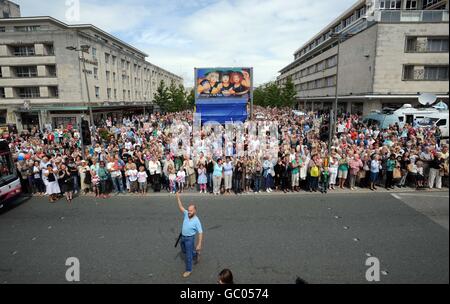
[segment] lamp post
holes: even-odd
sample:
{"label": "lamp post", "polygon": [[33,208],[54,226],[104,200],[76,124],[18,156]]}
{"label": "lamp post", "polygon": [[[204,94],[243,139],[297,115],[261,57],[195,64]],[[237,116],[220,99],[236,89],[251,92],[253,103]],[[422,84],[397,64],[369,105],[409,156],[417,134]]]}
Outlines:
{"label": "lamp post", "polygon": [[94,126],[93,116],[91,104],[90,94],[88,80],[87,75],[86,64],[85,60],[84,53],[89,53],[90,46],[88,45],[82,45],[78,48],[71,46],[65,48],[68,50],[80,52],[81,52],[81,58],[83,65],[83,70],[85,78],[85,82],[87,93],[88,105],[89,113],[89,117],[91,128],[95,127]]}
{"label": "lamp post", "polygon": [[337,126],[338,106],[338,102],[339,96],[338,98],[339,68],[339,64],[340,46],[343,41],[353,36],[353,34],[348,34],[336,33],[329,36],[333,39],[337,39],[338,45],[336,59],[336,75],[335,94],[335,98],[334,102],[333,109],[330,113],[329,124],[329,138],[328,149],[330,153],[332,139],[335,134]]}

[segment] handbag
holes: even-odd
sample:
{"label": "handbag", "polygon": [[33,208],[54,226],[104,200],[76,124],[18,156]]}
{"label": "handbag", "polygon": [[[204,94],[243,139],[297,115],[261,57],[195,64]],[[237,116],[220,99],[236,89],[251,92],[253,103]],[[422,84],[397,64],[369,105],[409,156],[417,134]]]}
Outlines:
{"label": "handbag", "polygon": [[412,164],[410,164],[407,166],[408,172],[413,172],[414,168],[414,165]]}
{"label": "handbag", "polygon": [[55,177],[53,173],[50,173],[48,177],[48,181],[51,182],[55,182],[56,181]]}
{"label": "handbag", "polygon": [[402,177],[401,170],[397,168],[396,167],[393,171],[393,178],[396,179],[400,179]]}

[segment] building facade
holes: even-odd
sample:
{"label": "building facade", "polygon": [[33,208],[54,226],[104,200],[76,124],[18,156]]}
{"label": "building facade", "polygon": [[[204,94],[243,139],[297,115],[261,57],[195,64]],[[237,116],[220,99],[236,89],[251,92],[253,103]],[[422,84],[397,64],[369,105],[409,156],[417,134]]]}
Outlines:
{"label": "building facade", "polygon": [[169,86],[173,81],[176,85],[184,83],[182,78],[146,61],[147,54],[92,25],[69,25],[50,17],[25,17],[17,18],[0,19],[0,124],[15,124],[19,130],[38,126],[42,128],[50,125],[54,128],[71,124],[79,124],[82,116],[87,115],[89,106],[93,111],[96,120],[108,113],[121,113],[125,110],[136,108],[151,107],[154,95],[161,79]]}
{"label": "building facade", "polygon": [[20,7],[20,6],[10,1],[6,0],[0,0],[0,19],[3,18],[12,18],[19,17],[21,16]]}
{"label": "building facade", "polygon": [[449,54],[448,1],[428,0],[360,0],[295,52],[294,61],[280,71],[277,82],[281,86],[290,76],[297,90],[298,108],[304,110],[317,110],[330,111],[338,95],[338,112],[344,112],[368,114],[371,110],[380,110],[384,107],[397,108],[406,103],[417,105],[420,93],[435,93],[438,99],[448,104],[449,86]]}

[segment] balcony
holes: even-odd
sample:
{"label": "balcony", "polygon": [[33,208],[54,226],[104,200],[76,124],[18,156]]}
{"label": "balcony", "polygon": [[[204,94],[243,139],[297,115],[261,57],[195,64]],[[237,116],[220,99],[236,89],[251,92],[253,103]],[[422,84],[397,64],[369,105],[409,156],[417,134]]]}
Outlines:
{"label": "balcony", "polygon": [[410,22],[436,23],[441,22],[448,22],[449,20],[448,10],[388,10],[377,12],[376,17],[377,22],[387,23]]}

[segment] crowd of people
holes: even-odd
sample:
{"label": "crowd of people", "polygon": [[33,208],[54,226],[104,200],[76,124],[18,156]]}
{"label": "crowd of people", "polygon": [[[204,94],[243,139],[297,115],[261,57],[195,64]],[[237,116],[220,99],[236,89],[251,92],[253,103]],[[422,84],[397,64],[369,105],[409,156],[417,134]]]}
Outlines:
{"label": "crowd of people", "polygon": [[77,127],[66,126],[53,130],[32,129],[18,134],[9,134],[8,141],[17,161],[17,169],[25,193],[48,196],[51,203],[64,196],[70,203],[75,195],[93,195],[106,199],[110,194],[131,193],[144,196],[147,192],[159,192],[196,191],[218,195],[270,192],[294,192],[305,191],[325,193],[339,189],[367,188],[374,191],[380,186],[390,190],[396,187],[441,188],[448,185],[448,145],[441,140],[438,126],[423,128],[406,124],[402,127],[393,125],[386,129],[363,124],[361,115],[344,114],[339,117],[335,136],[328,143],[323,127],[327,122],[327,114],[310,113],[304,116],[298,116],[289,109],[255,107],[260,121],[250,121],[245,124],[223,128],[213,125],[196,128],[195,116],[190,110],[181,113],[138,115],[127,117],[109,117],[97,122],[92,134],[92,145],[83,147]]}

